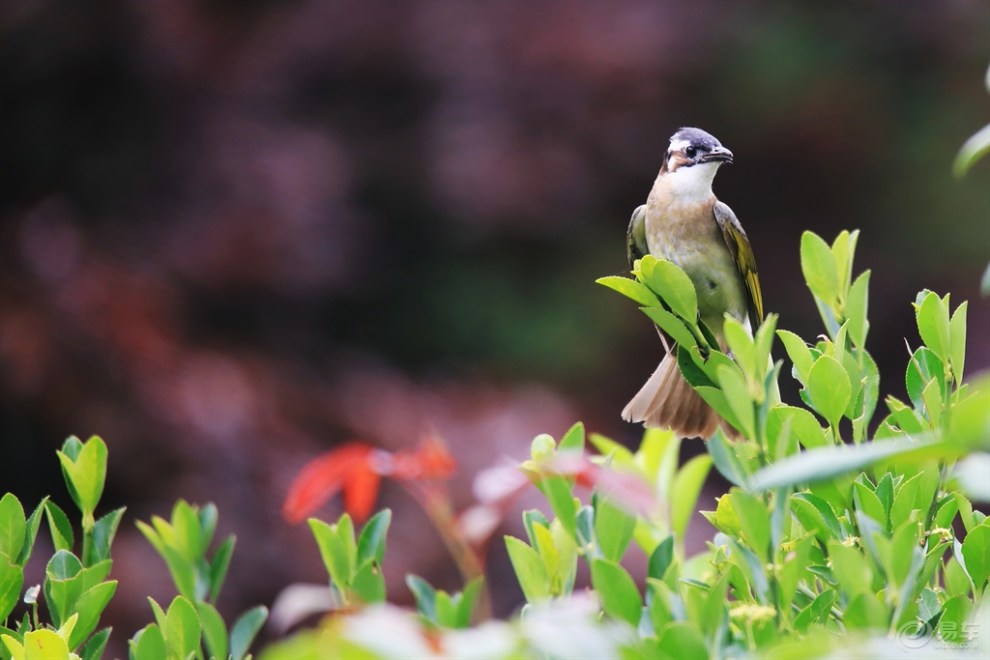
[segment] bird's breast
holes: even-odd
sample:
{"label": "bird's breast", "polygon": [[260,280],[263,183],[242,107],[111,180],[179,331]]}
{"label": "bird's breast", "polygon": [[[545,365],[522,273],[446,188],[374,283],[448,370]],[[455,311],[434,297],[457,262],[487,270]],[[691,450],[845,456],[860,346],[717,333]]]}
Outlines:
{"label": "bird's breast", "polygon": [[651,254],[677,264],[694,283],[698,297],[699,311],[704,321],[718,333],[721,328],[723,314],[728,313],[742,320],[747,313],[743,288],[734,260],[725,243],[713,213],[714,196],[709,202],[688,204],[672,202],[659,203],[653,200],[648,204],[645,222],[647,243]]}

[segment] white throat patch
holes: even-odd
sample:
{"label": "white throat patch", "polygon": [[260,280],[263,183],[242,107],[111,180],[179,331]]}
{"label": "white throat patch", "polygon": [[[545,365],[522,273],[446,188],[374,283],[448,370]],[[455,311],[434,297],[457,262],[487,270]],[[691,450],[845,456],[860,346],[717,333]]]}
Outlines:
{"label": "white throat patch", "polygon": [[712,183],[721,162],[715,161],[706,163],[699,163],[692,166],[682,166],[663,175],[669,179],[669,191],[680,200],[686,202],[700,202],[708,199],[712,194]]}

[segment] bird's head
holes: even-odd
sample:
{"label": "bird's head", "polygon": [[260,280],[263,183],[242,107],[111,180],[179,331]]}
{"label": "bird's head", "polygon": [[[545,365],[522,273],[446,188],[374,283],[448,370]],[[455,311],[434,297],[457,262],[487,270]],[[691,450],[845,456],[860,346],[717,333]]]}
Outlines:
{"label": "bird's head", "polygon": [[683,188],[685,192],[699,192],[710,191],[711,183],[720,165],[733,162],[733,154],[720,143],[714,136],[699,128],[680,128],[670,139],[670,143],[665,155],[661,173],[677,181],[677,188]]}

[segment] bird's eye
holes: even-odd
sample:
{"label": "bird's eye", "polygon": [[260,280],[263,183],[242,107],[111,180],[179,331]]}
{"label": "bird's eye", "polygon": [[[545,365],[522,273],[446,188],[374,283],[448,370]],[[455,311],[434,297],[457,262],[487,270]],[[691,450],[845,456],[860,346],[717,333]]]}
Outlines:
{"label": "bird's eye", "polygon": [[697,153],[697,149],[695,147],[691,146],[685,150],[685,154],[690,158],[694,158],[695,157]]}

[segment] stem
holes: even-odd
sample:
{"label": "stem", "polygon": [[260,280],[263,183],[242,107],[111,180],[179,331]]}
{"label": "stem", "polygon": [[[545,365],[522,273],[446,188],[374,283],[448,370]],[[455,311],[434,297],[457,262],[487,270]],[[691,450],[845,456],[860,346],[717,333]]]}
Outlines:
{"label": "stem", "polygon": [[[453,559],[465,583],[484,575],[483,563],[479,555],[463,537],[457,525],[448,494],[444,488],[435,483],[418,483],[409,489],[423,508],[439,533],[444,544]],[[492,608],[489,591],[487,585],[483,585],[482,593],[479,599],[476,612],[479,620],[486,620],[492,617]]]}

